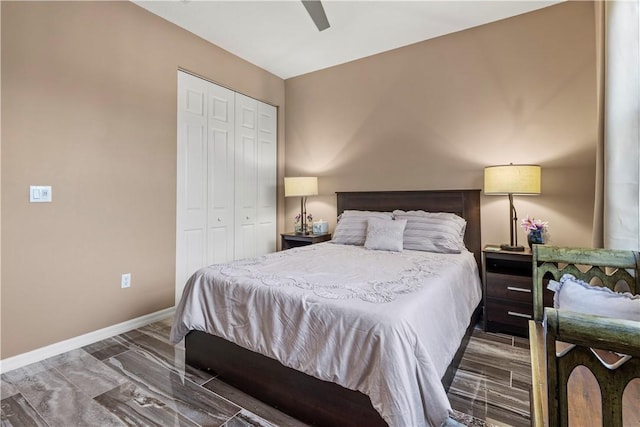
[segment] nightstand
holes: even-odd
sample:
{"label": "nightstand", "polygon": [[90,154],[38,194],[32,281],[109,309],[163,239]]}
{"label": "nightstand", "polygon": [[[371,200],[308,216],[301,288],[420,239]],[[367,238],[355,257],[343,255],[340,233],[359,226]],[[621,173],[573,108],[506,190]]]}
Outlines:
{"label": "nightstand", "polygon": [[[532,268],[532,255],[530,249],[526,248],[523,252],[500,251],[499,246],[487,245],[483,250],[483,280],[484,310],[483,315],[485,331],[501,331],[523,336],[528,336],[528,320],[533,319]],[[544,296],[545,306],[552,305],[552,292],[545,289]]]}
{"label": "nightstand", "polygon": [[331,233],[315,234],[311,234],[307,235],[292,233],[282,233],[281,236],[281,246],[282,250],[290,249],[291,248],[310,245],[331,240]]}

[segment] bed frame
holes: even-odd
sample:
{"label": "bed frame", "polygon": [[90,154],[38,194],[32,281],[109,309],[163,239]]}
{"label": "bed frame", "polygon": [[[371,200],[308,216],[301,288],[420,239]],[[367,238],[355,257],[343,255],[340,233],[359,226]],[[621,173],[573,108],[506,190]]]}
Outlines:
{"label": "bed frame", "polygon": [[[320,380],[285,366],[275,360],[248,350],[218,337],[199,331],[191,331],[185,338],[186,362],[194,367],[215,372],[223,381],[288,414],[308,424],[320,426],[364,426],[371,427],[387,425],[372,405],[368,396],[356,391],[349,390],[337,384]],[[337,192],[337,212],[339,216],[344,210],[361,210],[392,211],[396,209],[454,213],[466,219],[467,223],[465,238],[466,247],[473,253],[481,272],[480,190],[446,190],[442,191],[401,191]],[[443,384],[448,391],[474,326],[478,322],[480,303],[472,317],[469,327],[453,360],[442,379]]]}

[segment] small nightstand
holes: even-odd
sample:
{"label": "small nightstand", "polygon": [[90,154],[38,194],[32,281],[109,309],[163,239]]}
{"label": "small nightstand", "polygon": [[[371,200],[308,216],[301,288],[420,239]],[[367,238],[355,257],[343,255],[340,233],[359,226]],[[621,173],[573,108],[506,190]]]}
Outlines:
{"label": "small nightstand", "polygon": [[[483,263],[484,327],[485,331],[502,331],[527,337],[528,325],[528,320],[532,318],[533,313],[532,276],[532,254],[528,248],[523,252],[504,251],[495,246],[487,245],[483,250]],[[552,304],[552,292],[545,290],[545,307]]]}
{"label": "small nightstand", "polygon": [[310,245],[331,240],[331,233],[313,234],[305,235],[293,233],[282,233],[281,236],[281,246],[282,250],[290,249],[291,248]]}

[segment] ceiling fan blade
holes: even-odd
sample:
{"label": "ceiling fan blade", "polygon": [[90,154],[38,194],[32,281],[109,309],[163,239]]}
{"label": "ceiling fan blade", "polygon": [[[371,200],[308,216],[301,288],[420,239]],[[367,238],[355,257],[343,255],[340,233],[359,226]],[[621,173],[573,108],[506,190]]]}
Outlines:
{"label": "ceiling fan blade", "polygon": [[322,31],[330,27],[325,11],[320,0],[301,0],[303,4],[319,31]]}

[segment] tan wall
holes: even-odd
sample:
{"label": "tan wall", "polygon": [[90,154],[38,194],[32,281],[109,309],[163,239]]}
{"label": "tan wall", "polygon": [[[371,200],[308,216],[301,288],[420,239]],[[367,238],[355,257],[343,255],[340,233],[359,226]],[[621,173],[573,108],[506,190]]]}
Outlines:
{"label": "tan wall", "polygon": [[[335,222],[335,191],[483,188],[483,166],[498,164],[531,163],[542,165],[542,196],[515,196],[515,205],[521,218],[528,214],[550,221],[550,242],[560,245],[590,246],[594,196],[596,125],[596,95],[594,15],[592,2],[568,2],[530,13],[287,80],[285,84],[287,110],[285,171],[287,176],[318,175],[320,196],[309,199],[307,211],[330,221],[330,230]],[[482,196],[483,243],[507,242],[509,238],[507,196]],[[290,230],[299,201],[287,200],[285,229]],[[521,230],[519,236],[521,243],[526,236]]]}
{"label": "tan wall", "polygon": [[[179,28],[129,2],[2,2],[2,308],[2,359],[172,306],[174,302],[176,154],[176,91],[178,66],[246,94],[281,107],[279,116],[280,166],[284,155],[284,81]],[[28,204],[28,189],[30,185],[53,185],[53,204]],[[120,274],[132,272],[132,288],[120,290]]]}

